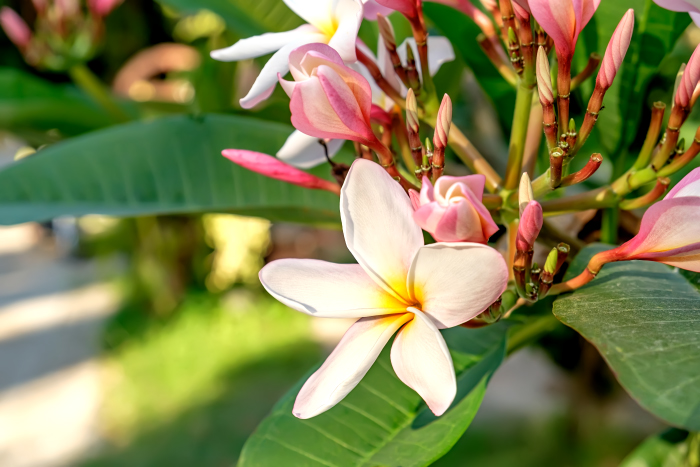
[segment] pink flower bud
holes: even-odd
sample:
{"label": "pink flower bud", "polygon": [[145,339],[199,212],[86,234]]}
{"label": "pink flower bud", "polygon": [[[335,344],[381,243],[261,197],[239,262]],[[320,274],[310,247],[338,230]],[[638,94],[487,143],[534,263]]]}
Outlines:
{"label": "pink flower bud", "polygon": [[19,49],[24,50],[29,46],[32,38],[32,33],[29,27],[26,23],[15,11],[8,7],[2,7],[0,10],[0,24],[8,37]]}
{"label": "pink flower bud", "polygon": [[659,262],[695,272],[700,272],[700,203],[700,168],[694,170],[682,180],[660,201],[649,208],[643,216],[639,233],[631,240],[609,253],[609,257],[614,261],[625,260],[646,260]]}
{"label": "pink flower bud", "polygon": [[691,99],[700,79],[700,45],[698,45],[692,55],[685,68],[676,93],[675,100],[675,104],[682,107],[689,107]]}
{"label": "pink flower bud", "polygon": [[123,0],[89,0],[88,5],[91,12],[97,16],[104,17],[110,14]]}
{"label": "pink flower bud", "polygon": [[461,177],[443,176],[438,179],[434,187],[426,176],[423,180],[423,184],[420,194],[414,191],[409,192],[414,209],[414,219],[419,226],[428,232],[439,242],[466,242],[485,243],[498,229],[490,214],[482,202],[485,180],[484,175],[472,175]]}
{"label": "pink flower bud", "polygon": [[528,251],[533,248],[535,241],[539,234],[543,224],[543,211],[539,202],[533,200],[528,203],[524,209],[519,223],[516,241],[516,247],[518,251]]}
{"label": "pink flower bud", "polygon": [[279,82],[291,99],[292,123],[298,130],[310,136],[327,139],[344,139],[356,141],[371,147],[376,146],[377,141],[370,124],[372,100],[370,84],[360,74],[345,66],[339,54],[326,44],[313,43],[295,49],[289,56],[289,68],[296,82],[290,82],[279,77]]}
{"label": "pink flower bud", "polygon": [[534,17],[547,34],[551,37],[555,44],[556,52],[560,62],[569,63],[573,55],[579,34],[589,21],[600,4],[600,0],[529,0],[528,4]]}
{"label": "pink flower bud", "polygon": [[253,151],[232,149],[222,151],[222,155],[237,164],[247,169],[269,177],[275,179],[306,188],[324,190],[339,194],[341,189],[337,184],[320,178],[300,170],[285,163],[274,157]]}
{"label": "pink flower bud", "polygon": [[603,89],[608,89],[611,85],[624,59],[631,40],[634,28],[634,11],[630,8],[623,17],[615,30],[607,47],[597,78],[597,85]]}
{"label": "pink flower bud", "polygon": [[550,72],[549,59],[543,47],[539,46],[537,54],[536,67],[536,72],[539,96],[539,98],[543,106],[553,105],[554,101],[554,96]]}
{"label": "pink flower bud", "polygon": [[433,142],[436,149],[443,149],[447,146],[448,142],[449,133],[452,121],[452,103],[450,97],[446,94],[445,94],[438,112]]}

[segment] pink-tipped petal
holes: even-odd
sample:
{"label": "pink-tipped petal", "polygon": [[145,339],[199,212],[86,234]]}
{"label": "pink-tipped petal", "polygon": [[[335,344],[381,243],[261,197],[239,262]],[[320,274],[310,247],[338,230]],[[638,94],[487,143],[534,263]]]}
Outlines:
{"label": "pink-tipped petal", "polygon": [[508,268],[501,254],[496,250],[485,245],[470,243],[438,243],[422,247],[414,257],[408,277],[408,288],[412,295],[422,306],[423,311],[432,318],[438,328],[447,328],[459,325],[475,317],[495,302],[506,289],[508,280]]}
{"label": "pink-tipped petal", "polygon": [[696,168],[686,176],[666,195],[664,199],[669,199],[694,196],[695,197],[700,197],[700,168]]}
{"label": "pink-tipped petal", "polygon": [[344,398],[360,381],[371,367],[385,345],[398,329],[413,316],[409,313],[373,318],[363,318],[359,320],[349,328],[338,345],[324,363],[306,382],[297,396],[293,410],[294,416],[301,419],[308,419],[329,410]]}
{"label": "pink-tipped petal", "polygon": [[531,12],[530,6],[528,0],[514,0],[514,4],[515,3],[521,7],[523,9],[529,13]]}
{"label": "pink-tipped petal", "polygon": [[339,186],[331,181],[325,180],[295,168],[285,163],[274,157],[253,151],[232,149],[222,151],[222,155],[237,164],[247,169],[269,177],[309,189],[319,189],[339,193]]}
{"label": "pink-tipped petal", "polygon": [[678,87],[675,98],[675,104],[684,107],[688,107],[694,91],[700,81],[700,45],[698,45],[692,55],[688,62]]}
{"label": "pink-tipped petal", "polygon": [[18,48],[23,49],[29,46],[32,38],[32,33],[29,27],[26,23],[15,11],[8,7],[2,7],[0,10],[0,24],[8,37]]}
{"label": "pink-tipped petal", "polygon": [[526,251],[532,248],[539,234],[543,224],[543,211],[539,202],[533,200],[524,208],[522,216],[519,223],[516,241],[516,248],[521,251]]}
{"label": "pink-tipped petal", "polygon": [[529,0],[529,4],[532,14],[543,29],[554,40],[557,56],[563,60],[570,60],[573,55],[579,34],[590,20],[600,4],[600,0]]}
{"label": "pink-tipped petal", "polygon": [[408,192],[410,200],[414,210],[419,209],[421,204],[420,197],[420,193],[415,190],[411,189],[410,188]]}
{"label": "pink-tipped petal", "polygon": [[441,334],[432,322],[420,310],[415,310],[414,318],[400,329],[391,349],[391,359],[392,365],[399,379],[418,393],[423,399],[434,414],[440,416],[448,409],[455,397],[457,388],[454,368],[449,350]]}
{"label": "pink-tipped petal", "polygon": [[[319,138],[308,136],[297,130],[291,134],[276,155],[281,160],[295,167],[303,169],[308,169],[326,162],[325,150],[319,141]],[[344,140],[337,139],[326,141],[329,157],[334,157],[342,147],[345,142]]]}
{"label": "pink-tipped petal", "polygon": [[634,11],[630,8],[625,14],[615,30],[609,43],[606,50],[597,79],[598,85],[604,89],[608,89],[611,85],[626,55],[632,36],[634,28]]}
{"label": "pink-tipped petal", "polygon": [[370,115],[371,121],[378,123],[384,126],[391,126],[392,122],[391,115],[386,111],[382,108],[372,103]]}

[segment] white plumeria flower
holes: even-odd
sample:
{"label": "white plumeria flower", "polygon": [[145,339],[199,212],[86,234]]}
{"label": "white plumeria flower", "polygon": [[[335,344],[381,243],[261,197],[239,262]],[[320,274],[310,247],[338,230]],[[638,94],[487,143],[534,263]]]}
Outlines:
{"label": "white plumeria flower", "polygon": [[[312,168],[326,161],[325,150],[315,137],[309,136],[297,130],[292,133],[277,154],[278,158],[291,165],[303,169]],[[381,36],[379,36],[378,50],[377,57],[362,41],[357,41],[357,47],[361,49],[363,53],[374,60],[377,64],[386,80],[405,98],[407,90],[396,73]],[[451,43],[447,38],[429,36],[428,41],[428,51],[429,69],[432,77],[438,72],[442,64],[449,62],[455,59],[454,51]],[[395,104],[381,89],[375,82],[366,67],[358,62],[350,65],[353,69],[363,75],[370,85],[372,92],[372,102],[388,112]],[[343,146],[345,140],[329,140],[327,144],[329,157],[333,157]],[[409,37],[396,49],[405,64],[407,46],[410,42],[415,51],[415,39]],[[417,67],[420,71],[420,58],[416,55]]]}
{"label": "white plumeria flower", "polygon": [[236,61],[258,57],[275,52],[265,65],[247,95],[239,101],[243,108],[251,108],[270,96],[278,81],[278,74],[286,75],[289,70],[288,59],[291,51],[307,43],[325,43],[334,48],[345,62],[356,62],[355,45],[357,35],[363,16],[363,2],[359,0],[283,0],[288,7],[308,23],[293,30],[279,33],[268,33],[240,40],[230,47],[211,52],[211,58],[222,61]]}
{"label": "white plumeria flower", "polygon": [[328,410],[344,398],[361,380],[392,336],[397,334],[391,350],[391,361],[398,377],[421,396],[436,415],[440,415],[448,409],[456,394],[456,376],[449,351],[439,329],[456,326],[477,316],[497,300],[506,288],[509,273],[504,259],[496,250],[484,245],[472,243],[441,243],[424,246],[422,231],[413,221],[411,204],[405,192],[378,164],[358,158],[353,164],[342,189],[340,204],[342,225],[347,246],[359,264],[338,264],[306,259],[285,259],[272,262],[260,271],[260,280],[267,291],[282,303],[300,312],[323,318],[359,318],[349,329],[325,363],[307,380],[297,397],[293,410],[295,417],[306,419]]}

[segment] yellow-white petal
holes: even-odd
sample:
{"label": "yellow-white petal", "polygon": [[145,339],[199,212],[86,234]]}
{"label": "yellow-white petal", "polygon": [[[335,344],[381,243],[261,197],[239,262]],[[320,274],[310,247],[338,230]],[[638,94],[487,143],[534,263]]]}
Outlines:
{"label": "yellow-white petal", "polygon": [[372,280],[358,264],[341,265],[318,260],[300,259],[282,259],[270,263],[261,270],[259,275],[261,283],[272,296],[284,304],[298,311],[314,316],[328,318],[356,318],[389,314],[404,311],[406,306],[387,293]]}
{"label": "yellow-white petal", "polygon": [[398,298],[407,299],[406,279],[412,259],[417,251],[424,243],[421,229],[412,218],[413,210],[408,196],[397,182],[378,164],[364,159],[358,159],[352,165],[341,191],[340,211],[346,243],[349,249],[358,262],[379,285]]}
{"label": "yellow-white petal", "polygon": [[313,417],[330,409],[345,397],[360,381],[370,368],[391,336],[405,323],[413,317],[410,313],[382,317],[364,318],[359,320],[349,328],[338,345],[324,363],[306,382],[297,396],[293,410],[293,414],[298,418],[305,419]]}
{"label": "yellow-white petal", "polygon": [[363,17],[363,4],[358,0],[338,0],[334,12],[335,21],[338,25],[336,30],[328,44],[338,52],[341,57],[347,64],[357,60],[355,49],[357,40],[357,36]]}
{"label": "yellow-white petal", "polygon": [[455,373],[451,357],[447,346],[442,336],[430,318],[415,309],[414,318],[402,328],[398,332],[391,349],[391,359],[392,365],[399,379],[418,393],[424,400],[433,413],[438,416],[443,414],[447,410],[454,399],[457,387]]}
{"label": "yellow-white petal", "polygon": [[408,288],[415,300],[421,304],[421,309],[432,318],[438,328],[450,328],[470,320],[485,310],[499,298],[506,288],[508,279],[508,270],[505,261],[499,252],[485,245],[473,243],[438,243],[422,247],[414,258],[408,278]]}

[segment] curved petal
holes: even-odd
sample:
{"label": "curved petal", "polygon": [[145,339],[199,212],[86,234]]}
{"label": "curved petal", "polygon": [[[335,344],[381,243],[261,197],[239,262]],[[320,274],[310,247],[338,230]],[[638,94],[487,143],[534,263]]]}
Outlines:
{"label": "curved petal", "polygon": [[229,47],[212,51],[209,55],[215,60],[228,62],[233,61],[237,61],[259,57],[277,51],[291,41],[296,41],[301,37],[306,35],[318,33],[318,30],[308,25],[303,25],[295,29],[289,31],[277,33],[266,33],[261,35],[239,40],[236,43]]}
{"label": "curved petal", "polygon": [[678,12],[700,12],[700,2],[691,0],[654,0],[655,3],[661,7],[668,10]]}
{"label": "curved petal", "polygon": [[411,312],[383,317],[365,318],[359,320],[350,327],[334,350],[324,363],[306,382],[297,396],[293,410],[293,415],[301,419],[308,419],[326,411],[342,400],[360,381],[370,368],[392,335],[405,323],[412,318]]}
{"label": "curved petal", "polygon": [[[451,43],[446,37],[436,37],[428,36],[428,63],[431,76],[434,76],[439,70],[442,64],[455,60],[455,54]],[[408,38],[396,49],[403,63],[406,63],[407,53],[407,47],[409,43],[415,52],[416,50],[416,42],[414,38]],[[416,69],[421,70],[421,63],[419,55],[415,53]]]}
{"label": "curved petal", "polygon": [[665,196],[665,200],[669,199],[693,196],[694,197],[700,197],[700,168],[696,168],[687,175]]}
{"label": "curved petal", "polygon": [[334,14],[335,19],[338,25],[334,34],[328,43],[331,47],[337,51],[346,63],[355,62],[357,59],[355,49],[357,40],[357,36],[363,17],[363,7],[359,0],[338,0]]}
{"label": "curved petal", "polygon": [[691,11],[689,14],[691,18],[696,25],[696,26],[700,27],[700,8],[699,11]]}
{"label": "curved petal", "polygon": [[[295,167],[306,169],[314,167],[321,164],[326,161],[325,151],[318,138],[307,135],[296,129],[288,138],[281,149],[276,154],[278,158]],[[328,152],[331,158],[337,154],[346,140],[334,139],[327,142]]]}
{"label": "curved petal", "polygon": [[316,27],[325,34],[331,36],[335,28],[333,15],[335,0],[283,0],[286,5],[296,14],[307,22]]}
{"label": "curved petal", "polygon": [[475,317],[495,302],[506,289],[508,278],[508,271],[505,261],[499,252],[485,245],[473,243],[457,243],[443,244],[439,243],[422,247],[415,256],[408,277],[408,288],[413,298],[421,304],[421,309],[430,316],[439,328],[454,327]]}
{"label": "curved petal", "polygon": [[380,14],[387,16],[393,12],[393,10],[379,4],[374,0],[363,0],[364,6],[364,18],[368,20],[373,21],[377,19],[377,15]]}
{"label": "curved petal", "polygon": [[453,185],[461,183],[467,186],[479,202],[482,202],[485,185],[485,176],[481,174],[473,174],[475,175],[470,175],[458,177],[452,176],[441,176],[435,184],[436,193],[445,198],[448,192]]}
{"label": "curved petal", "polygon": [[576,12],[573,0],[529,0],[529,4],[532,14],[537,21],[554,42],[556,47],[556,52],[559,57],[567,57],[573,54],[573,44],[576,33]]}
{"label": "curved petal", "polygon": [[435,415],[440,416],[447,410],[454,399],[457,389],[455,372],[448,348],[442,336],[432,321],[419,310],[412,309],[415,317],[399,331],[391,349],[391,359],[392,365],[399,379],[418,393],[425,401],[428,406]]}
{"label": "curved petal", "polygon": [[424,244],[421,230],[412,217],[413,210],[409,198],[397,182],[393,180],[380,165],[368,160],[358,159],[352,165],[341,191],[341,218],[346,244],[357,261],[378,284],[396,297],[407,298],[406,279],[415,252]]}
{"label": "curved petal", "polygon": [[325,318],[354,318],[383,315],[405,311],[406,305],[396,300],[375,284],[358,264],[336,264],[323,261],[306,259],[283,259],[271,262],[260,271],[259,276],[262,285],[274,298],[293,309],[309,315]]}
{"label": "curved petal", "polygon": [[575,37],[576,39],[582,30],[583,30],[595,13],[600,4],[601,0],[574,0],[575,9],[580,8],[580,14],[577,14],[576,34]]}

